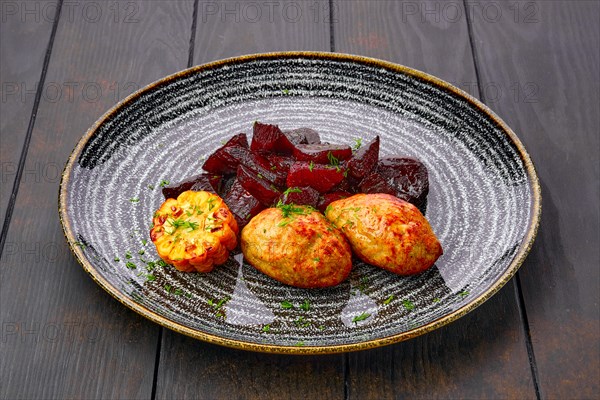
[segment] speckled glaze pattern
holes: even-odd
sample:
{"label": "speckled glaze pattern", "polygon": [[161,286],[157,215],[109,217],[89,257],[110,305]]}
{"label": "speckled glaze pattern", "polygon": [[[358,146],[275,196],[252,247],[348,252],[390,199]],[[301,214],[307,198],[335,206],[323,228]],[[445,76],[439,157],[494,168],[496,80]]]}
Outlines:
{"label": "speckled glaze pattern", "polygon": [[[401,341],[427,332],[455,320],[486,300],[510,279],[522,263],[534,239],[541,214],[539,182],[530,159],[516,135],[484,105],[451,85],[418,71],[382,61],[347,55],[323,53],[273,53],[229,59],[189,69],[157,82],[132,95],[106,113],[81,139],[66,165],[60,190],[60,214],[67,240],[80,263],[93,279],[122,303],[155,322],[179,332],[217,344],[251,350],[285,353],[327,353],[365,349]],[[171,267],[152,266],[159,259],[148,235],[152,215],[163,201],[159,185],[163,180],[174,182],[200,172],[203,159],[235,133],[250,132],[254,120],[278,124],[283,130],[304,127],[316,129],[327,142],[352,144],[358,136],[365,141],[380,134],[381,154],[419,157],[429,169],[430,185],[426,215],[445,250],[433,269],[415,277],[400,277],[357,261],[349,279],[335,288],[316,290],[295,289],[276,282],[244,262],[242,254],[233,252],[227,263],[208,274],[182,273]]]}

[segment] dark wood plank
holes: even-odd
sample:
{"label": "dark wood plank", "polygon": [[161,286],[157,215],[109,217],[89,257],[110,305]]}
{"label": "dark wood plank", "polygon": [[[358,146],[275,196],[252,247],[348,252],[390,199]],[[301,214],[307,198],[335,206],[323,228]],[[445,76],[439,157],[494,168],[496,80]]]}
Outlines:
{"label": "dark wood plank", "polygon": [[[535,391],[526,349],[526,340],[520,319],[515,293],[515,285],[512,281],[486,303],[465,317],[440,330],[394,346],[349,355],[349,398],[364,399],[407,398],[535,398]],[[351,1],[340,2],[334,36],[337,51],[367,55],[388,60],[419,69],[451,82],[472,94],[477,96],[477,83],[464,8],[461,3],[427,2]]]}
{"label": "dark wood plank", "polygon": [[163,342],[157,391],[157,398],[198,399],[336,399],[343,398],[344,377],[343,355],[315,356],[292,356],[256,353],[226,348],[201,342],[185,336],[168,332]]}
{"label": "dark wood plank", "polygon": [[598,239],[599,235],[599,171],[600,89],[599,78],[600,27],[600,4],[596,1],[539,1],[511,3],[492,2],[504,18],[494,22],[474,10],[473,31],[482,82],[507,89],[494,106],[498,113],[521,137],[535,162],[542,185],[543,203],[542,220],[536,244],[519,274],[521,280],[542,396],[546,398],[597,398],[600,391],[598,380],[600,374],[599,271]]}
{"label": "dark wood plank", "polygon": [[[320,357],[302,357],[262,354],[223,348],[197,341],[164,329],[157,385],[157,398],[194,398],[217,399],[247,398],[274,399],[317,398],[321,399],[342,398],[344,391],[344,355]],[[262,16],[255,23],[249,9],[244,11],[244,2],[227,1],[212,3],[199,2],[194,64],[198,64],[226,57],[259,52],[294,50],[329,51],[329,15],[327,2],[297,1],[273,2],[272,19],[264,3],[252,3],[262,5]],[[299,18],[294,18],[290,7],[298,7],[302,13]],[[210,8],[211,4],[219,8]],[[290,14],[284,14],[284,9]]]}
{"label": "dark wood plank", "polygon": [[[90,279],[69,253],[58,219],[57,204],[58,182],[22,180],[0,267],[0,318],[2,322],[0,398],[151,398],[159,328],[116,302]],[[62,96],[56,100],[42,98],[26,163],[28,170],[37,165],[64,165],[73,147],[89,126],[109,107],[136,88],[186,67],[192,20],[193,1],[124,2],[91,2],[86,14],[82,14],[84,4],[76,2],[65,2],[48,70],[47,82],[55,82],[62,91]]]}
{"label": "dark wood plank", "polygon": [[304,50],[330,51],[329,18],[329,3],[325,0],[312,0],[264,2],[246,2],[234,0],[222,0],[214,2],[199,2],[194,55],[194,63],[198,64],[219,59],[247,54],[279,51]]}
{"label": "dark wood plank", "polygon": [[[19,160],[25,140],[29,122],[32,114],[36,92],[42,72],[42,68],[52,29],[57,0],[30,2],[0,2],[0,61],[0,113],[2,117],[0,123],[0,218],[4,218],[17,172]],[[59,180],[61,166],[57,165],[24,172],[25,179],[34,180]]]}

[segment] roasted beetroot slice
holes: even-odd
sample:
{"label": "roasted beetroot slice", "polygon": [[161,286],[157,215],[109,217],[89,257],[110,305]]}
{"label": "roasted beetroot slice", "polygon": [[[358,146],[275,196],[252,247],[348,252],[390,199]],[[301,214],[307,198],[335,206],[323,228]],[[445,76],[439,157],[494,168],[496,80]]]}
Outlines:
{"label": "roasted beetroot slice", "polygon": [[250,153],[249,149],[241,146],[228,146],[226,145],[216,150],[212,155],[210,155],[203,165],[204,170],[213,174],[224,175],[236,173],[238,166],[241,162],[249,157]]}
{"label": "roasted beetroot slice", "polygon": [[283,154],[291,154],[295,146],[290,141],[276,125],[263,124],[258,121],[254,123],[253,132],[253,136],[250,147],[253,152],[260,151],[273,152]]}
{"label": "roasted beetroot slice", "polygon": [[285,132],[284,133],[293,145],[302,144],[317,144],[321,143],[320,136],[318,132],[312,129],[308,128],[300,128]]}
{"label": "roasted beetroot slice", "polygon": [[318,204],[320,196],[319,192],[314,189],[310,187],[302,187],[300,188],[289,188],[281,195],[280,195],[278,200],[285,204],[307,205],[316,208]]}
{"label": "roasted beetroot slice", "polygon": [[265,206],[269,206],[273,204],[275,200],[279,197],[280,193],[274,185],[266,180],[265,180],[263,176],[252,171],[244,166],[240,165],[237,172],[237,178],[242,187],[247,190],[250,194]]}
{"label": "roasted beetroot slice", "polygon": [[397,195],[397,192],[393,186],[389,184],[383,176],[376,172],[372,172],[372,173],[366,176],[359,184],[360,192],[370,194],[378,193],[382,193],[394,195]]}
{"label": "roasted beetroot slice", "polygon": [[378,163],[377,170],[380,175],[384,177],[389,184],[394,187],[397,192],[397,196],[406,200],[412,203],[418,207],[424,204],[429,190],[428,175],[427,169],[424,164],[415,158],[403,157],[384,157]]}
{"label": "roasted beetroot slice", "polygon": [[309,186],[321,193],[325,193],[329,191],[343,180],[345,171],[343,167],[334,168],[334,167],[302,161],[293,163],[287,177],[287,187],[300,187]]}
{"label": "roasted beetroot slice", "polygon": [[335,164],[348,159],[352,156],[352,150],[350,146],[344,145],[322,144],[299,144],[294,148],[293,157],[298,161],[313,161],[314,163],[325,164]]}
{"label": "roasted beetroot slice", "polygon": [[352,196],[352,194],[348,192],[342,191],[334,191],[336,192],[325,193],[319,201],[317,206],[318,210],[324,213],[328,205],[334,201],[346,198]]}
{"label": "roasted beetroot slice", "polygon": [[236,146],[243,147],[248,149],[250,147],[249,146],[246,133],[241,133],[236,135],[235,135],[227,141],[223,147],[232,147]]}
{"label": "roasted beetroot slice", "polygon": [[372,141],[358,149],[347,163],[349,171],[349,175],[357,179],[361,179],[368,175],[372,171],[374,170],[377,165],[379,155],[380,139],[377,135]]}
{"label": "roasted beetroot slice", "polygon": [[269,164],[268,169],[274,172],[280,173],[286,176],[290,168],[294,161],[293,158],[272,153],[262,155],[267,159]]}
{"label": "roasted beetroot slice", "polygon": [[225,195],[224,200],[237,221],[240,231],[252,218],[265,208],[264,206],[247,191],[242,187],[239,181],[235,179],[227,195]]}
{"label": "roasted beetroot slice", "polygon": [[245,158],[240,161],[240,164],[257,174],[258,174],[271,183],[278,187],[284,187],[286,182],[287,175],[286,171],[274,169],[271,168],[272,166],[269,159],[257,153],[251,152]]}
{"label": "roasted beetroot slice", "polygon": [[[204,173],[187,178],[183,181],[167,185],[162,188],[162,192],[165,199],[172,198],[176,198],[183,192],[188,190],[203,191],[207,191],[217,193],[218,185],[221,179],[221,176]],[[217,188],[213,187],[216,178]]]}

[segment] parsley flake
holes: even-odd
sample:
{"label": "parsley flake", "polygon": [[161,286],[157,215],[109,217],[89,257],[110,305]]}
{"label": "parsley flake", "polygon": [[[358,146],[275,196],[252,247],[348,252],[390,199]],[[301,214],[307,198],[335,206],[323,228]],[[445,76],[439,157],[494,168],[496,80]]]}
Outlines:
{"label": "parsley flake", "polygon": [[310,309],[310,304],[308,300],[307,299],[300,305],[300,309],[304,310],[305,311],[309,311]]}
{"label": "parsley flake", "polygon": [[361,321],[363,321],[370,317],[372,315],[369,313],[364,312],[359,315],[355,316],[352,320],[355,324]]}
{"label": "parsley flake", "polygon": [[413,310],[415,307],[413,303],[409,300],[404,300],[402,303],[402,304],[406,310]]}
{"label": "parsley flake", "polygon": [[282,301],[281,303],[281,307],[284,309],[292,309],[294,307],[292,303],[288,301]]}

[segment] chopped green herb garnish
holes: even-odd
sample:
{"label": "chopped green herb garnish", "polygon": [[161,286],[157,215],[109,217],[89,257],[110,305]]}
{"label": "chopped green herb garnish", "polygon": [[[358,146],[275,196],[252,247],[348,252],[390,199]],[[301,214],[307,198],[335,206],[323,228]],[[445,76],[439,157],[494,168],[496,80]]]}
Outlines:
{"label": "chopped green herb garnish", "polygon": [[298,206],[292,203],[290,204],[283,204],[280,200],[275,207],[279,208],[282,212],[283,218],[287,218],[291,215],[306,215],[313,211],[312,207],[306,206]]}
{"label": "chopped green herb garnish", "polygon": [[339,166],[339,159],[335,157],[331,151],[329,151],[327,157],[329,161],[330,165],[335,167]]}
{"label": "chopped green herb garnish", "polygon": [[140,201],[139,198],[135,197],[134,198],[130,198],[129,201],[133,203],[136,203]]}
{"label": "chopped green herb garnish", "polygon": [[309,311],[310,309],[310,304],[308,300],[307,299],[300,305],[300,309],[304,310],[305,311]]}
{"label": "chopped green herb garnish", "polygon": [[433,299],[433,302],[436,303],[440,302],[441,300],[441,299],[436,297],[436,298]]}
{"label": "chopped green herb garnish", "polygon": [[288,95],[289,94],[289,90],[287,89],[283,89],[282,92],[283,94]]}
{"label": "chopped green herb garnish", "polygon": [[165,261],[161,259],[161,260],[158,261],[157,264],[162,267],[166,267],[168,265]]}
{"label": "chopped green herb garnish", "polygon": [[210,211],[215,207],[214,202],[217,199],[214,197],[212,197],[207,200],[207,201],[209,205],[209,211]]}
{"label": "chopped green herb garnish", "polygon": [[145,246],[147,245],[147,240],[143,239],[141,241],[144,247]]}
{"label": "chopped green herb garnish", "polygon": [[161,180],[159,185],[160,187],[164,187],[168,185],[169,185],[170,182],[167,180]]}
{"label": "chopped green herb garnish", "polygon": [[291,222],[293,221],[289,220],[285,220],[283,221],[282,221],[278,223],[278,227],[284,227],[290,223]]}
{"label": "chopped green herb garnish", "polygon": [[183,293],[182,289],[179,288],[175,290],[174,293],[174,294],[179,296],[180,295]]}
{"label": "chopped green herb garnish", "polygon": [[314,167],[314,165],[313,161],[310,161],[309,164],[309,171],[312,172]]}
{"label": "chopped green herb garnish", "polygon": [[198,223],[196,222],[190,221],[186,221],[182,219],[171,219],[168,221],[173,228],[174,228],[174,230],[170,232],[167,233],[172,234],[180,227],[190,229],[190,231],[192,231],[198,228]]}
{"label": "chopped green herb garnish", "polygon": [[168,294],[169,292],[170,294],[172,287],[172,286],[168,284],[166,284],[165,283],[164,288]]}
{"label": "chopped green herb garnish", "polygon": [[149,275],[146,275],[147,280],[149,281],[153,281],[157,278],[153,275],[151,274],[147,274]]}
{"label": "chopped green herb garnish", "polygon": [[298,341],[300,342],[295,343],[295,346],[300,347],[302,347],[306,344],[302,341]]}
{"label": "chopped green herb garnish", "polygon": [[459,296],[463,298],[469,295],[469,291],[465,290],[461,291],[463,292],[458,293]]}
{"label": "chopped green herb garnish", "polygon": [[120,260],[120,258],[119,257],[115,257],[114,260],[115,262],[119,262]]}
{"label": "chopped green herb garnish", "polygon": [[362,138],[355,138],[355,145],[353,146],[353,150],[358,150],[362,145]]}
{"label": "chopped green herb garnish", "polygon": [[81,242],[77,241],[79,242],[74,242],[73,244],[80,247],[81,249],[85,249],[86,247],[86,245],[82,242]]}
{"label": "chopped green herb garnish", "polygon": [[292,303],[288,301],[282,301],[281,303],[281,307],[284,309],[292,309],[294,307]]}
{"label": "chopped green herb garnish", "polygon": [[320,257],[316,257],[313,259],[315,262],[319,262],[320,261]]}
{"label": "chopped green herb garnish", "polygon": [[282,193],[285,195],[289,195],[291,193],[302,193],[302,189],[295,187],[291,187],[287,189]]}
{"label": "chopped green herb garnish", "polygon": [[142,249],[140,249],[138,252],[139,255],[142,255],[146,252]]}
{"label": "chopped green herb garnish", "polygon": [[301,316],[299,316],[294,322],[295,325],[299,327],[306,327],[310,326],[311,322],[305,319],[305,317]]}
{"label": "chopped green herb garnish", "polygon": [[154,190],[155,186],[151,184],[149,186],[148,184],[148,188],[151,190]]}
{"label": "chopped green herb garnish", "polygon": [[257,177],[260,179],[264,179],[263,175],[259,173],[258,172]]}
{"label": "chopped green herb garnish", "polygon": [[270,324],[267,324],[263,326],[262,329],[263,332],[269,332],[270,330]]}
{"label": "chopped green herb garnish", "polygon": [[126,260],[127,259],[131,259],[132,257],[131,253],[129,252],[131,251],[127,251],[125,255]]}
{"label": "chopped green herb garnish", "polygon": [[207,303],[214,308],[216,309],[214,310],[219,310],[226,302],[230,300],[230,297],[226,296],[218,301],[210,299],[207,300]]}
{"label": "chopped green herb garnish", "polygon": [[360,321],[361,321],[365,320],[371,316],[371,314],[369,313],[364,312],[359,315],[355,316],[352,320],[352,322],[357,323]]}
{"label": "chopped green herb garnish", "polygon": [[390,295],[389,297],[384,300],[383,304],[387,305],[388,304],[394,299],[394,295]]}
{"label": "chopped green herb garnish", "polygon": [[273,171],[274,171],[278,168],[274,165],[269,168]]}
{"label": "chopped green herb garnish", "polygon": [[409,311],[414,309],[415,307],[413,303],[409,300],[404,300],[402,303],[405,309],[409,310]]}
{"label": "chopped green herb garnish", "polygon": [[135,264],[132,262],[126,262],[126,267],[130,269],[135,269],[137,268],[136,264]]}

